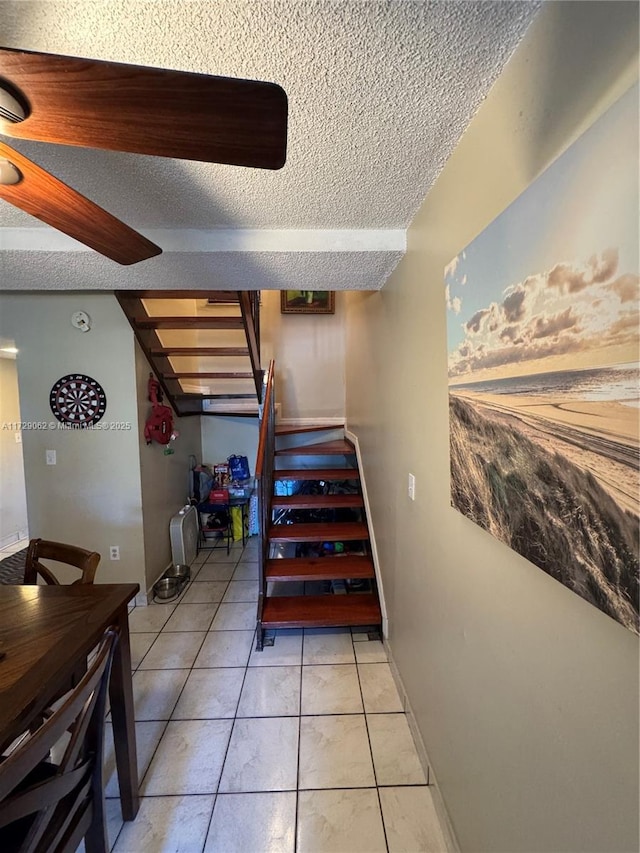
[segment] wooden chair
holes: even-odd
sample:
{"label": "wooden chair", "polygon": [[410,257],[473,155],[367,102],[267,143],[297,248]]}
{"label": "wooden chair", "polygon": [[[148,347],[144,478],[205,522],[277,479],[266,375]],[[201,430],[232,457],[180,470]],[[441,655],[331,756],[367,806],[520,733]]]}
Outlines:
{"label": "wooden chair", "polygon": [[[83,837],[87,853],[105,853],[108,849],[104,811],[104,795],[102,779],[102,763],[106,698],[113,654],[118,637],[115,627],[105,632],[97,653],[81,681],[67,696],[63,702],[35,731],[28,733],[8,755],[0,758],[0,850],[18,853],[74,853]],[[61,761],[54,763],[49,760],[50,751],[68,731],[70,736],[63,750]]]}
{"label": "wooden chair", "polygon": [[37,538],[30,541],[25,563],[24,584],[37,584],[39,575],[50,585],[57,585],[61,583],[49,568],[41,563],[42,559],[49,560],[79,569],[82,575],[72,583],[93,584],[96,571],[101,558],[100,554],[75,546]]}

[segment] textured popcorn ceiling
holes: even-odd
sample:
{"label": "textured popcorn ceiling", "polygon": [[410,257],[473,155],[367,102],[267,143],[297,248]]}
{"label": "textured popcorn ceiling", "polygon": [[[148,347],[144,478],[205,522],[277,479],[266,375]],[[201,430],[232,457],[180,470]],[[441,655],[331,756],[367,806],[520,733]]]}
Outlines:
{"label": "textured popcorn ceiling", "polygon": [[331,235],[318,234],[318,249],[299,255],[289,229],[405,230],[475,112],[540,7],[538,2],[450,2],[355,0],[202,0],[165,2],[161,0],[57,0],[0,2],[0,43],[6,46],[207,73],[274,81],[282,85],[289,97],[288,161],[282,170],[273,172],[18,141],[14,147],[152,239],[155,229],[268,229],[285,232],[258,251],[223,252],[219,249],[173,252],[126,269],[86,252],[64,250],[69,242],[46,243],[48,228],[0,200],[0,288],[27,288],[246,287],[380,288],[403,252],[396,239],[364,248],[346,233],[337,252]]}

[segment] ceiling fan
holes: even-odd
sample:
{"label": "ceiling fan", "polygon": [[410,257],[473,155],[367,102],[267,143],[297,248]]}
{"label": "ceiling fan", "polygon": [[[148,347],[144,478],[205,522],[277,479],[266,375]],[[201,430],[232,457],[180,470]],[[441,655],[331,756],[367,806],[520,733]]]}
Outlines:
{"label": "ceiling fan", "polygon": [[[279,170],[286,161],[287,127],[287,95],[278,84],[26,51],[0,47],[0,133],[14,138],[174,158]],[[163,250],[5,143],[0,142],[0,197],[121,264],[131,264],[157,255]]]}

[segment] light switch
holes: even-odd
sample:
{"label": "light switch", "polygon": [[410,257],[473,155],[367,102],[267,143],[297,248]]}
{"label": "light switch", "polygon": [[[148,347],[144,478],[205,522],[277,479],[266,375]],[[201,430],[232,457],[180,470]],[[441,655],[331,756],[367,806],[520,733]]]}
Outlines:
{"label": "light switch", "polygon": [[46,465],[57,465],[56,454],[56,450],[46,450]]}
{"label": "light switch", "polygon": [[411,500],[415,500],[415,476],[409,472],[408,477],[408,495]]}

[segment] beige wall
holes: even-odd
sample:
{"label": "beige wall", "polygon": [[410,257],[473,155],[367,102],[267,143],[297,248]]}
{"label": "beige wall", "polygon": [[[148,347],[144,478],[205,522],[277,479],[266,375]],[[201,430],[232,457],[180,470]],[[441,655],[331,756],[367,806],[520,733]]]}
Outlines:
{"label": "beige wall", "polygon": [[261,318],[261,362],[266,369],[271,359],[276,359],[276,398],[280,406],[280,418],[286,420],[344,419],[345,379],[344,364],[345,342],[345,293],[336,293],[335,315],[280,314],[280,291],[262,291]]}
{"label": "beige wall", "polygon": [[[631,633],[453,510],[449,501],[446,326],[443,267],[529,185],[541,171],[635,81],[637,74],[637,4],[548,3],[477,115],[409,229],[407,254],[381,293],[350,294],[347,342],[347,420],[360,440],[390,623],[390,646],[422,734],[463,853],[620,853],[638,850],[638,641]],[[416,501],[410,502],[405,491],[408,471],[417,475]]]}
{"label": "beige wall", "polygon": [[22,437],[19,423],[21,422],[16,359],[4,357],[0,354],[0,547],[10,544],[27,535],[27,513],[22,448],[22,444],[16,442],[16,436]]}
{"label": "beige wall", "polygon": [[257,418],[248,417],[204,416],[201,418],[202,428],[202,461],[206,464],[213,464],[226,461],[231,454],[247,456],[251,475],[254,476],[258,442],[259,426]]}
{"label": "beige wall", "polygon": [[[145,582],[140,477],[133,334],[116,300],[110,294],[0,295],[0,333],[14,338],[19,351],[17,358],[22,422],[56,423],[48,403],[52,385],[64,375],[77,372],[86,374],[99,381],[107,395],[107,410],[100,424],[131,424],[130,430],[73,430],[43,429],[23,430],[23,447],[30,535],[73,543],[99,552],[103,556],[95,579],[99,582]],[[84,333],[72,327],[70,320],[73,311],[84,310],[93,318],[91,331]],[[45,450],[56,450],[57,465],[45,465]],[[121,560],[109,561],[110,545],[119,545]]]}
{"label": "beige wall", "polygon": [[142,496],[142,512],[144,532],[145,590],[150,591],[154,583],[171,564],[172,560],[170,543],[170,519],[188,501],[188,487],[189,456],[193,455],[199,462],[201,455],[200,417],[174,418],[174,427],[180,435],[169,444],[174,453],[169,455],[164,454],[165,447],[156,443],[147,446],[144,436],[144,425],[152,409],[148,399],[148,382],[150,366],[136,341],[135,348],[135,364],[139,453]]}

